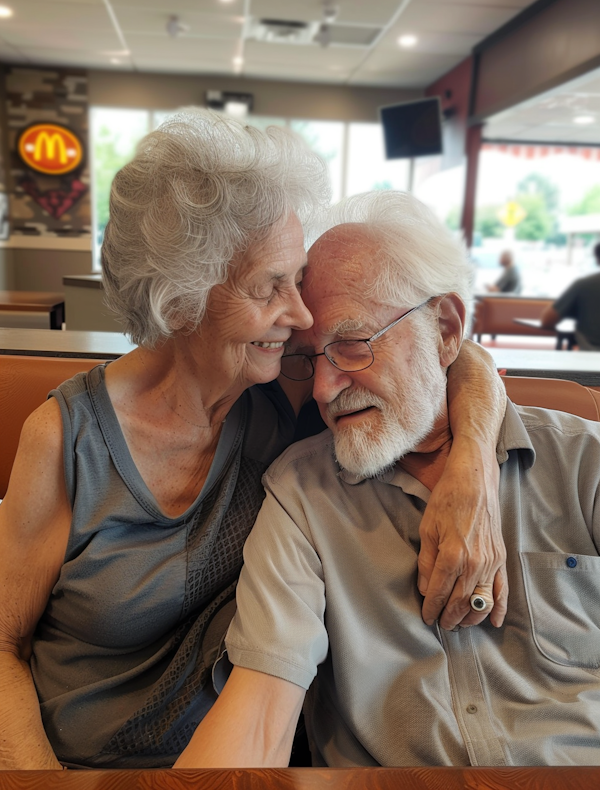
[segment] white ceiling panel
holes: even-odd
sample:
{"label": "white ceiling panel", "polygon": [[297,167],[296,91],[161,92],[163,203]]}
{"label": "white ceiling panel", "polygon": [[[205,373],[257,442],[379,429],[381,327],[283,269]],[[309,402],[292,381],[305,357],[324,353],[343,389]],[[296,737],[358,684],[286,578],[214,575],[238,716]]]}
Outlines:
{"label": "white ceiling panel", "polygon": [[122,48],[118,37],[113,30],[99,31],[88,30],[84,31],[62,30],[55,30],[51,31],[36,26],[29,29],[21,29],[11,32],[10,43],[20,50],[39,48],[63,49],[67,52],[74,50],[93,53],[101,50],[118,51]]}
{"label": "white ceiling panel", "polygon": [[[141,57],[136,59],[135,70],[139,72],[144,72],[168,74],[178,74],[187,75],[200,73],[196,63],[188,58],[177,59],[171,58],[157,65],[156,56],[150,57]],[[206,60],[202,62],[201,74],[206,75],[222,75],[228,71],[221,60],[213,62]],[[199,95],[199,101],[203,101],[203,95]]]}
{"label": "white ceiling panel", "polygon": [[[58,65],[79,66],[83,55],[82,51],[47,48],[37,48],[23,53],[27,56],[28,63],[33,64],[60,66]],[[109,58],[101,53],[90,52],[86,49],[85,53],[94,68],[117,68],[110,64]],[[125,63],[124,65],[119,66],[119,70],[130,70]]]}
{"label": "white ceiling panel", "polygon": [[[372,3],[367,0],[338,0],[333,4],[338,6],[339,12],[335,22],[349,24],[364,24],[380,26],[387,24],[389,20],[396,12],[401,3],[397,0],[376,0]],[[323,17],[323,4],[318,0],[251,0],[251,13],[253,17],[305,21],[320,21]]]}
{"label": "white ceiling panel", "polygon": [[46,0],[46,2],[33,2],[29,0],[20,0],[13,2],[6,0],[15,13],[12,17],[0,19],[0,36],[11,30],[32,25],[38,26],[43,25],[51,29],[84,29],[109,30],[113,29],[113,24],[105,6],[93,4],[80,4],[55,0]]}
{"label": "white ceiling panel", "polygon": [[391,51],[374,51],[363,65],[363,70],[373,72],[380,70],[383,71],[390,71],[394,69],[418,71],[419,69],[444,68],[455,60],[454,56],[449,54],[413,52],[408,53],[403,51],[395,53]]}
{"label": "white ceiling panel", "polygon": [[461,5],[467,5],[484,7],[485,6],[499,6],[507,8],[512,8],[516,12],[517,12],[532,4],[527,0],[460,0]]}
{"label": "white ceiling panel", "polygon": [[[190,13],[180,17],[182,23],[190,28],[182,36],[193,37],[240,38],[244,21],[242,16]],[[140,10],[132,8],[121,8],[118,17],[120,28],[126,36],[130,33],[145,34],[152,34],[162,37],[166,36],[166,27],[170,14],[157,10]]]}
{"label": "white ceiling panel", "polygon": [[464,33],[473,34],[482,37],[499,28],[517,13],[518,9],[504,6],[501,0],[495,6],[466,4],[459,2],[429,2],[425,0],[418,2],[412,2],[400,16],[394,26],[395,32],[399,35],[406,32],[411,32],[418,35],[425,31],[433,31],[443,33]]}
{"label": "white ceiling panel", "polygon": [[[308,80],[305,77],[298,79],[298,70],[292,66],[283,66],[264,64],[259,64],[245,73],[248,77],[265,79],[282,80],[292,82],[304,82]],[[327,69],[306,67],[305,73],[310,75],[309,81],[313,83],[334,84],[346,84],[347,80],[348,74],[332,68]]]}
{"label": "white ceiling panel", "polygon": [[364,56],[364,50],[359,48],[343,47],[335,47],[323,48],[316,45],[306,46],[290,46],[252,41],[246,41],[244,55],[246,69],[250,69],[256,64],[278,64],[287,67],[324,68],[330,65],[351,69],[359,65]]}
{"label": "white ceiling panel", "polygon": [[422,55],[437,54],[444,54],[457,56],[461,60],[465,51],[469,52],[481,38],[473,34],[457,33],[424,32],[420,34],[417,43],[410,51],[399,49],[397,41],[398,33],[388,33],[381,41],[374,54],[386,53],[393,57],[414,57],[416,61],[420,61]]}
{"label": "white ceiling panel", "polygon": [[[422,88],[466,57],[483,37],[489,35],[533,0],[332,0],[339,9],[335,25],[356,26],[364,44],[318,46],[310,39],[308,44],[274,43],[247,38],[250,19],[277,18],[315,23],[315,31],[323,21],[323,0],[137,0],[2,0],[13,7],[14,17],[0,21],[0,41],[6,42],[0,56],[7,64],[31,58],[41,64],[45,56],[53,66],[60,61],[60,51],[64,51],[64,63],[86,67],[112,66],[110,57],[125,57],[124,67],[148,71],[236,74],[232,58],[244,54],[241,76],[255,76],[300,81],[339,84]],[[412,32],[420,39],[413,50],[401,50],[396,41],[402,32]],[[187,29],[177,37],[168,36],[165,23],[174,14]],[[369,30],[383,31],[370,44]]]}
{"label": "white ceiling panel", "polygon": [[[105,4],[104,0],[61,0],[61,2],[66,3],[76,4],[91,5],[97,5],[104,6]],[[10,2],[11,9],[22,4],[19,0],[11,2],[7,0],[7,3]]]}
{"label": "white ceiling panel", "polygon": [[[195,71],[194,64],[201,65],[202,61],[220,61],[229,65],[237,50],[237,41],[230,41],[219,39],[181,37],[179,38],[168,38],[166,42],[162,42],[160,48],[160,56],[163,62],[170,60],[179,61],[189,59],[189,71]],[[147,59],[156,56],[157,44],[157,36],[139,34],[131,34],[127,40],[131,47],[132,58],[136,64],[138,57]]]}
{"label": "white ceiling panel", "polygon": [[0,39],[0,59],[6,62],[8,61],[16,63],[22,63],[27,62],[26,56],[20,51]]}
{"label": "white ceiling panel", "polygon": [[229,15],[243,15],[244,5],[244,0],[235,0],[225,3],[218,0],[176,0],[172,3],[167,0],[108,0],[118,17],[122,8],[131,8],[139,10],[159,10],[167,14],[177,14],[182,16],[187,13],[205,13]]}

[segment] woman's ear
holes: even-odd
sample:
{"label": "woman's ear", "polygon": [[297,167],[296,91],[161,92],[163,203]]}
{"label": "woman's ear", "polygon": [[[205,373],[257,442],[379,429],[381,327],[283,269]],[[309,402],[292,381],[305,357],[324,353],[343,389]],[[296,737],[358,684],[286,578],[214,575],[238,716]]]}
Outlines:
{"label": "woman's ear", "polygon": [[440,335],[440,364],[444,367],[448,367],[457,357],[462,343],[465,326],[466,314],[466,308],[461,298],[456,293],[452,292],[445,295],[438,303],[438,320]]}

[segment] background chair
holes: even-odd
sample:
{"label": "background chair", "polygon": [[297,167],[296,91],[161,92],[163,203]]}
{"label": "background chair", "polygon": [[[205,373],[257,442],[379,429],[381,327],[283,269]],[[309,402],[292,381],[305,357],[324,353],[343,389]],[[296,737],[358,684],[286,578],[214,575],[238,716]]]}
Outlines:
{"label": "background chair", "polygon": [[504,376],[503,380],[509,398],[517,404],[543,407],[568,412],[586,419],[600,421],[600,392],[569,380],[527,377],[514,377]]}
{"label": "background chair", "polygon": [[4,497],[7,487],[23,424],[29,415],[46,400],[48,393],[63,381],[81,371],[88,370],[102,362],[102,360],[93,359],[0,355],[0,500]]}

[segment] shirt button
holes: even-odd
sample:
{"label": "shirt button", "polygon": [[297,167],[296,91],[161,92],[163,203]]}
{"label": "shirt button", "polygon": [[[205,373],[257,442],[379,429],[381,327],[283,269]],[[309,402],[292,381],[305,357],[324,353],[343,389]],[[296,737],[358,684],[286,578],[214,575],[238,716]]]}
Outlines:
{"label": "shirt button", "polygon": [[569,568],[573,568],[577,566],[577,560],[576,558],[571,556],[566,559],[566,563]]}
{"label": "shirt button", "polygon": [[473,704],[469,704],[466,708],[467,713],[471,714],[475,714],[477,711],[477,706]]}

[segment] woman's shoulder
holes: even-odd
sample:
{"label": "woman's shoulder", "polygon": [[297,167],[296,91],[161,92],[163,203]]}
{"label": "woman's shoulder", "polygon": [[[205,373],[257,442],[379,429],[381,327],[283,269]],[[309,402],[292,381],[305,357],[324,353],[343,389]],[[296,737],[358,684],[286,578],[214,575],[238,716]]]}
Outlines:
{"label": "woman's shoulder", "polygon": [[[57,501],[64,499],[63,449],[63,424],[59,407],[55,401],[48,400],[29,415],[23,426],[6,496],[6,501],[19,500],[22,508],[25,504],[39,513],[41,507],[48,512],[53,512]],[[31,490],[35,490],[35,498],[30,496]]]}
{"label": "woman's shoulder", "polygon": [[89,370],[83,370],[60,384],[48,394],[54,396],[58,394],[68,402],[83,394],[87,394],[91,387],[96,388],[102,384],[104,377],[104,370],[107,363],[101,363]]}

